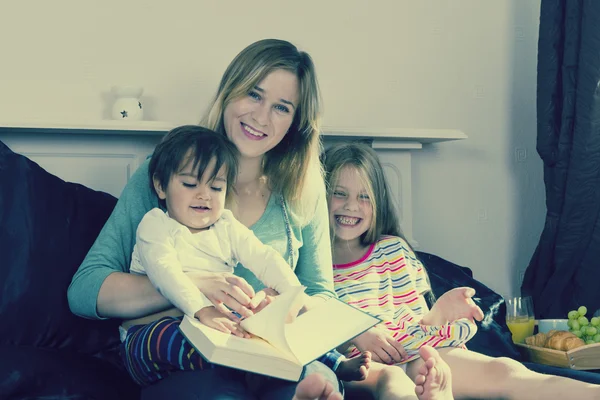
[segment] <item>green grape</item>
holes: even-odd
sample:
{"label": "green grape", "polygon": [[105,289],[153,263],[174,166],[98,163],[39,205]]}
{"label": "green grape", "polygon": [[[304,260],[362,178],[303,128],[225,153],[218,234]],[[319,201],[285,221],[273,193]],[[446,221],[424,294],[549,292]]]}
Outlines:
{"label": "green grape", "polygon": [[600,318],[596,317],[592,317],[590,321],[590,324],[593,326],[600,326]]}
{"label": "green grape", "polygon": [[578,309],[578,311],[581,316],[585,316],[587,313],[587,307],[583,306],[580,306]]}
{"label": "green grape", "polygon": [[568,327],[571,328],[572,328],[572,323],[575,322],[571,319],[569,319],[567,323]]}
{"label": "green grape", "polygon": [[577,321],[579,320],[573,320],[571,326],[574,331],[576,331],[580,330],[581,326],[579,322]]}
{"label": "green grape", "polygon": [[586,326],[586,332],[588,336],[592,337],[598,333],[598,329],[592,326],[588,326],[587,328]]}
{"label": "green grape", "polygon": [[594,340],[587,340],[585,341],[586,345],[595,344]]}
{"label": "green grape", "polygon": [[585,326],[589,325],[589,321],[585,316],[581,316],[578,320],[578,321],[581,326]]}
{"label": "green grape", "polygon": [[581,338],[583,335],[582,331],[578,330],[576,330],[572,331],[573,334],[578,337]]}
{"label": "green grape", "polygon": [[598,343],[599,341],[600,343],[600,334],[596,334],[593,338],[594,341]]}
{"label": "green grape", "polygon": [[579,311],[573,310],[568,313],[568,319],[571,320],[577,320],[580,316],[578,312]]}

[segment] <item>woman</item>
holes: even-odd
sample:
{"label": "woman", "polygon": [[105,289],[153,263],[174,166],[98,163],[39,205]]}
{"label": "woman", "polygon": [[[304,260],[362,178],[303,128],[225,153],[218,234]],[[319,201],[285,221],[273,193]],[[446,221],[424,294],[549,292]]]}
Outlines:
{"label": "woman", "polygon": [[[318,159],[320,118],[319,90],[311,57],[286,41],[267,39],[252,44],[239,53],[227,68],[203,124],[207,127],[225,135],[236,145],[240,153],[238,175],[232,200],[228,206],[238,220],[253,230],[258,239],[279,251],[290,264],[311,299],[308,308],[334,295],[332,279],[328,220],[324,186]],[[142,164],[127,184],[112,214],[73,279],[68,291],[69,305],[75,314],[89,318],[110,318],[133,319],[148,316],[172,307],[170,303],[156,291],[147,277],[128,273],[137,226],[145,213],[160,204],[148,183],[148,162]],[[198,371],[175,372],[158,383],[143,389],[144,398],[252,398],[257,397],[279,399],[292,398],[296,384],[274,379],[263,379],[226,368],[218,368]],[[263,286],[253,275],[243,268],[236,268],[237,276],[230,274],[201,273],[193,277],[197,286],[223,313],[230,314],[225,305],[244,316],[251,315],[250,301]],[[307,373],[319,372],[336,388],[340,387],[333,372],[317,361],[307,366]]]}

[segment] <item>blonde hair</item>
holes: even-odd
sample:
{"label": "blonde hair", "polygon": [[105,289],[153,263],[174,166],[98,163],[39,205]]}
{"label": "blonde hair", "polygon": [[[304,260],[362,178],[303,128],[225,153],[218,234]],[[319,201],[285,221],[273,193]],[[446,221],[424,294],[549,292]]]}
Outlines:
{"label": "blonde hair", "polygon": [[230,102],[246,95],[271,72],[279,69],[289,71],[296,75],[299,83],[299,100],[293,121],[287,133],[278,145],[265,154],[263,161],[263,172],[268,179],[271,190],[282,194],[298,213],[305,216],[313,210],[318,192],[323,190],[323,179],[319,161],[319,154],[321,149],[320,134],[320,94],[313,61],[307,53],[300,51],[292,44],[286,41],[274,39],[264,39],[256,42],[243,49],[233,60],[227,68],[222,78],[215,96],[210,106],[206,117],[202,124],[212,130],[225,134],[224,117],[224,110]]}
{"label": "blonde hair", "polygon": [[333,146],[326,150],[322,158],[325,170],[325,179],[327,183],[327,193],[330,198],[339,178],[341,170],[346,167],[350,167],[356,170],[369,195],[373,214],[371,225],[367,231],[361,235],[361,243],[365,245],[374,243],[379,240],[382,235],[390,235],[404,238],[400,226],[396,210],[393,204],[390,191],[384,173],[383,168],[377,155],[371,147],[362,143],[347,143]]}

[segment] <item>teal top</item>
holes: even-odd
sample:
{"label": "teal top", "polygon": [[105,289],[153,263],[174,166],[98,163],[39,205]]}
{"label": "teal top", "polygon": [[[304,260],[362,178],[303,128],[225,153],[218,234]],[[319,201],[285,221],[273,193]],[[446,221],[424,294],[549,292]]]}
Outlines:
{"label": "teal top", "polygon": [[[144,215],[153,208],[160,207],[157,197],[149,185],[148,170],[149,160],[146,160],[133,175],[124,189],[113,211],[74,277],[68,289],[68,300],[72,312],[83,317],[101,319],[97,312],[97,299],[100,288],[107,276],[114,272],[129,272],[130,264],[138,225]],[[303,225],[289,212],[294,260],[293,269],[302,284],[307,287],[306,291],[307,295],[319,295],[327,297],[334,297],[333,276],[327,208],[324,191],[319,197],[312,218]],[[285,259],[289,260],[287,235],[284,215],[278,195],[272,194],[262,217],[250,228],[261,241],[277,250]],[[243,278],[257,291],[265,286],[248,270],[239,265],[233,273]]]}

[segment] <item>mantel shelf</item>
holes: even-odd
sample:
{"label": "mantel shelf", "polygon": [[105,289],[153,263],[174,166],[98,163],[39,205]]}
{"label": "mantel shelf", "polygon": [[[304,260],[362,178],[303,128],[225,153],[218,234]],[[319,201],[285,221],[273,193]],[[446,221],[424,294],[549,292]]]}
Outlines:
{"label": "mantel shelf", "polygon": [[[82,135],[93,134],[108,135],[115,134],[161,136],[177,125],[172,123],[156,121],[133,121],[99,120],[94,122],[66,123],[44,121],[24,122],[14,122],[0,121],[0,133],[16,133],[55,134],[71,134]],[[394,128],[383,129],[367,128],[352,128],[328,127],[324,126],[323,135],[327,137],[344,139],[348,138],[359,139],[372,139],[389,143],[416,142],[421,144],[466,139],[467,135],[460,130],[450,129],[428,129]]]}

